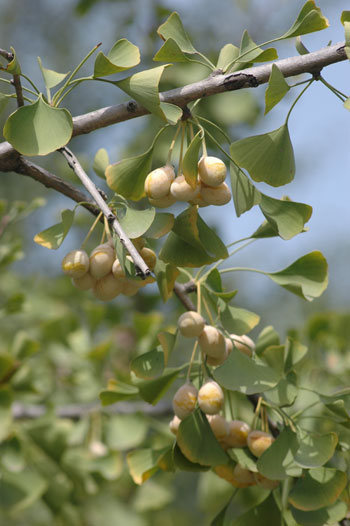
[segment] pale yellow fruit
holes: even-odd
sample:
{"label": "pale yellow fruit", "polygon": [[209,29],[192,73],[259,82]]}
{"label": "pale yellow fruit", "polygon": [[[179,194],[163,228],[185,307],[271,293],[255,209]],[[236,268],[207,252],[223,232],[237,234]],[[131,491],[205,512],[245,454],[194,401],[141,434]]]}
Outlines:
{"label": "pale yellow fruit", "polygon": [[178,319],[177,323],[180,333],[184,336],[190,338],[199,336],[203,330],[205,326],[205,320],[200,314],[195,311],[189,311],[182,314]]}
{"label": "pale yellow fruit", "polygon": [[210,426],[215,436],[220,443],[225,442],[228,435],[228,423],[223,416],[219,415],[220,414],[217,414],[213,415],[207,415],[207,418]]}
{"label": "pale yellow fruit", "polygon": [[139,251],[140,255],[150,270],[153,270],[155,266],[157,261],[157,257],[154,251],[153,250],[146,247],[144,247]]}
{"label": "pale yellow fruit", "polygon": [[232,352],[233,348],[233,344],[231,339],[227,337],[225,337],[226,348],[227,354],[228,355]]}
{"label": "pale yellow fruit", "polygon": [[119,261],[118,258],[116,258],[113,263],[112,268],[112,272],[115,278],[118,279],[123,279],[125,278],[125,274]]}
{"label": "pale yellow fruit", "polygon": [[141,237],[139,237],[131,240],[136,249],[136,250],[140,251],[141,249],[145,247],[145,243],[146,243],[145,239]]}
{"label": "pale yellow fruit", "polygon": [[210,356],[207,355],[207,362],[206,360],[207,365],[215,367],[221,365],[227,359],[228,355],[227,345],[225,348],[225,352],[218,358],[214,358]]}
{"label": "pale yellow fruit", "polygon": [[198,196],[200,190],[200,186],[198,185],[193,189],[187,182],[184,175],[179,175],[172,183],[170,189],[170,193],[175,197],[177,201],[190,201],[194,199]]}
{"label": "pale yellow fruit", "polygon": [[206,325],[201,333],[198,338],[199,345],[204,353],[214,358],[221,358],[225,355],[226,349],[225,338],[221,332],[215,327],[210,325]]}
{"label": "pale yellow fruit", "polygon": [[258,473],[254,473],[254,478],[257,485],[262,487],[265,489],[272,490],[276,488],[279,485],[280,481],[278,480],[273,480],[266,477],[257,472]]}
{"label": "pale yellow fruit", "polygon": [[96,279],[92,277],[90,273],[88,272],[83,276],[79,278],[72,278],[72,284],[77,288],[81,290],[87,290],[91,289],[94,285],[96,281]]}
{"label": "pale yellow fruit", "polygon": [[241,335],[241,336],[234,334],[230,335],[233,341],[235,347],[241,352],[249,356],[251,356],[254,349],[255,349],[255,345],[252,339],[246,335]]}
{"label": "pale yellow fruit", "polygon": [[247,446],[247,437],[251,430],[249,425],[243,421],[237,420],[233,420],[228,422],[228,435],[226,439],[225,438],[225,443],[228,448],[239,448]]}
{"label": "pale yellow fruit", "polygon": [[233,472],[233,477],[237,485],[237,487],[241,487],[242,488],[252,486],[256,484],[255,478],[253,473],[247,469],[243,468],[240,464],[237,464],[234,469]]}
{"label": "pale yellow fruit", "polygon": [[230,463],[223,465],[216,466],[213,468],[216,474],[230,483],[237,488],[245,488],[256,484],[253,475],[250,471],[246,470],[237,464],[235,467],[231,461]]}
{"label": "pale yellow fruit", "polygon": [[144,287],[148,284],[154,283],[157,280],[152,276],[147,276],[147,278],[138,282],[139,284],[139,288],[143,288]]}
{"label": "pale yellow fruit", "polygon": [[211,415],[217,414],[223,406],[224,402],[224,394],[219,384],[213,380],[209,380],[201,387],[198,393],[198,404],[201,410],[205,413]]}
{"label": "pale yellow fruit", "polygon": [[87,253],[83,250],[73,250],[64,257],[62,261],[62,268],[63,272],[73,278],[80,278],[86,274],[89,269],[89,257]]}
{"label": "pale yellow fruit", "polygon": [[205,202],[209,205],[221,206],[227,204],[231,199],[231,193],[230,189],[226,183],[222,183],[221,185],[214,187],[203,185],[201,187],[200,193],[203,200]]}
{"label": "pale yellow fruit", "polygon": [[202,186],[200,186],[200,189],[198,194],[195,198],[190,200],[189,203],[193,205],[198,205],[200,208],[209,206],[209,204],[203,200],[201,193],[200,193]]}
{"label": "pale yellow fruit", "polygon": [[173,398],[173,402],[172,402],[175,415],[181,420],[193,412],[195,408],[197,400],[198,392],[194,385],[188,382],[183,385],[178,389]]}
{"label": "pale yellow fruit", "polygon": [[90,273],[94,278],[99,279],[107,275],[111,272],[112,268],[115,258],[115,252],[108,244],[104,244],[97,247],[91,252],[90,259],[90,265],[89,269]]}
{"label": "pale yellow fruit", "polygon": [[154,170],[148,174],[145,180],[144,189],[147,196],[153,199],[163,198],[169,194],[171,184],[175,177],[175,173],[173,167],[170,165],[165,165],[165,166],[158,168]]}
{"label": "pale yellow fruit", "polygon": [[177,434],[181,421],[175,414],[173,418],[169,423],[169,428],[171,432],[175,435],[177,435]]}
{"label": "pale yellow fruit", "polygon": [[132,296],[136,295],[140,288],[140,282],[135,280],[127,279],[127,278],[122,281],[122,285],[121,294],[125,295],[126,296]]}
{"label": "pale yellow fruit", "polygon": [[169,194],[163,197],[157,198],[153,198],[149,197],[148,199],[150,204],[155,207],[160,208],[166,208],[171,206],[172,205],[176,202],[176,198],[172,195],[169,192]]}
{"label": "pale yellow fruit", "polygon": [[259,458],[264,452],[275,440],[271,434],[258,430],[254,430],[249,433],[247,439],[247,444],[249,449],[253,455]]}
{"label": "pale yellow fruit", "polygon": [[225,180],[227,171],[225,163],[220,159],[215,157],[209,156],[203,156],[200,160],[198,164],[198,173],[200,178],[202,182],[209,186],[216,187],[222,184]]}
{"label": "pale yellow fruit", "polygon": [[97,280],[93,288],[93,292],[94,296],[102,301],[109,301],[113,299],[121,293],[122,289],[122,282],[116,279],[112,273],[111,273]]}

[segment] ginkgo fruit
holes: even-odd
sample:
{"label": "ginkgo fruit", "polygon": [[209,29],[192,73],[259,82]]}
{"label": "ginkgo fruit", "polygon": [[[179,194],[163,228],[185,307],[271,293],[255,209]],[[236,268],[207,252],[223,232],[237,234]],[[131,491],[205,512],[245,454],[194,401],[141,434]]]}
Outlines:
{"label": "ginkgo fruit", "polygon": [[153,250],[146,247],[143,247],[139,252],[141,257],[149,268],[151,270],[153,270],[155,266],[157,261],[157,257],[154,251]]}
{"label": "ginkgo fruit", "polygon": [[205,326],[205,321],[203,317],[199,313],[195,311],[187,311],[181,315],[178,319],[177,323],[180,333],[184,336],[190,338],[194,337],[198,337],[202,332]]}
{"label": "ginkgo fruit", "polygon": [[254,473],[254,478],[257,485],[262,487],[265,489],[272,490],[276,488],[279,485],[280,481],[278,480],[273,480],[268,478],[257,472],[258,473]]}
{"label": "ginkgo fruit", "polygon": [[225,444],[226,444],[228,448],[239,448],[247,446],[247,441],[248,435],[251,430],[249,425],[243,421],[237,420],[233,420],[228,422],[228,434],[225,440]]}
{"label": "ginkgo fruit", "polygon": [[169,207],[175,203],[176,203],[176,199],[173,195],[169,193],[169,194],[159,198],[153,198],[149,197],[148,199],[150,204],[155,207],[160,208],[165,208]]}
{"label": "ginkgo fruit", "polygon": [[174,415],[173,419],[169,422],[169,428],[171,432],[175,435],[177,435],[177,434],[181,420],[177,417],[179,416]]}
{"label": "ginkgo fruit", "polygon": [[112,273],[110,273],[98,280],[96,282],[93,288],[93,292],[94,296],[102,301],[109,301],[113,299],[119,295],[122,291],[122,282],[116,279]]}
{"label": "ginkgo fruit", "polygon": [[90,255],[90,265],[89,269],[90,273],[94,278],[99,279],[107,275],[111,272],[113,264],[115,260],[115,253],[113,249],[108,243],[100,245],[93,250]]}
{"label": "ginkgo fruit", "polygon": [[220,185],[215,187],[203,185],[201,185],[200,194],[204,202],[205,202],[209,205],[222,206],[226,204],[231,200],[232,195],[230,189],[226,183],[221,183]]}
{"label": "ginkgo fruit", "polygon": [[226,344],[224,335],[215,327],[210,325],[206,325],[201,333],[198,338],[199,345],[204,353],[208,356],[215,358],[221,358],[225,355],[226,349]]}
{"label": "ginkgo fruit", "polygon": [[221,443],[225,442],[229,432],[228,423],[223,416],[222,416],[218,414],[213,414],[215,415],[207,415],[207,419],[216,439]]}
{"label": "ginkgo fruit", "polygon": [[145,192],[148,197],[154,199],[158,199],[166,197],[169,193],[171,184],[174,180],[175,176],[174,168],[170,165],[165,165],[165,166],[158,168],[154,170],[148,174],[145,180],[144,187]]}
{"label": "ginkgo fruit", "polygon": [[188,382],[180,387],[175,394],[172,402],[175,415],[181,420],[182,420],[194,411],[197,401],[198,391],[192,383]]}
{"label": "ginkgo fruit", "polygon": [[247,355],[251,356],[254,349],[255,351],[255,344],[251,338],[246,335],[241,335],[241,336],[234,334],[229,335],[231,336],[234,345],[238,350]]}
{"label": "ginkgo fruit", "polygon": [[273,436],[269,433],[257,430],[249,432],[247,439],[247,444],[249,449],[253,455],[259,458],[271,445],[275,440]]}
{"label": "ginkgo fruit", "polygon": [[202,182],[209,186],[214,187],[221,185],[224,181],[226,177],[227,172],[225,163],[220,159],[216,157],[210,156],[203,156],[200,160],[198,164],[198,174]]}
{"label": "ginkgo fruit", "polygon": [[96,279],[88,272],[79,278],[72,278],[72,282],[75,287],[81,290],[87,290],[91,289],[94,285],[96,281]]}
{"label": "ginkgo fruit", "polygon": [[80,278],[86,274],[89,269],[89,257],[87,253],[83,250],[73,250],[64,257],[62,261],[62,269],[64,273],[73,278]]}
{"label": "ginkgo fruit", "polygon": [[223,406],[224,402],[224,394],[221,387],[217,382],[213,380],[209,380],[199,389],[198,396],[198,404],[201,410],[205,413],[211,415],[217,414]]}
{"label": "ginkgo fruit", "polygon": [[184,175],[178,175],[172,183],[170,189],[170,193],[175,197],[177,201],[190,201],[194,199],[198,196],[200,190],[200,186],[198,185],[193,189],[187,182]]}

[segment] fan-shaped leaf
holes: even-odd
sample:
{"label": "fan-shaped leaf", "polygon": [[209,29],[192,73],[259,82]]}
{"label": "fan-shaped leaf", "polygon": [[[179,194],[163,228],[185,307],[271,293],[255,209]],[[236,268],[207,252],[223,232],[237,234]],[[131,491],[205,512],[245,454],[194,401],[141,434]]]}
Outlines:
{"label": "fan-shaped leaf", "polygon": [[110,75],[135,67],[140,61],[140,55],[139,48],[126,39],[119,39],[114,45],[106,56],[103,52],[99,52],[95,60],[94,71],[94,77],[101,77]]}
{"label": "fan-shaped leaf", "polygon": [[298,15],[295,21],[291,27],[280,39],[289,38],[322,30],[328,27],[329,23],[327,19],[323,15],[320,8],[318,8],[313,0],[308,0],[304,5]]}
{"label": "fan-shaped leaf", "polygon": [[55,249],[59,248],[69,231],[73,223],[74,217],[74,211],[68,209],[61,211],[61,222],[54,225],[35,235],[34,240],[36,243],[47,248],[56,250]]}
{"label": "fan-shaped leaf", "polygon": [[268,86],[265,92],[265,110],[264,114],[266,115],[274,106],[280,102],[289,90],[290,88],[283,75],[276,64],[272,64],[272,67],[270,76]]}
{"label": "fan-shaped leaf", "polygon": [[259,204],[261,210],[268,221],[278,234],[278,235],[284,239],[290,239],[296,235],[303,231],[305,223],[310,219],[312,212],[312,207],[306,204],[291,201],[288,199],[275,199],[261,193],[261,200]]}

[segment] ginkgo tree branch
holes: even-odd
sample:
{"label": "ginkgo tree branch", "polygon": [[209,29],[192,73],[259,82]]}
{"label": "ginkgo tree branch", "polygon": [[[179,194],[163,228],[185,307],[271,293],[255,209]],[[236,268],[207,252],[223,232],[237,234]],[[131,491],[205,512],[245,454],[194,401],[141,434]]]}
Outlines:
{"label": "ginkgo tree branch", "polygon": [[[262,65],[256,66],[232,73],[224,74],[219,70],[215,71],[208,77],[202,80],[185,86],[160,93],[159,97],[161,102],[171,103],[183,108],[190,102],[205,97],[229,91],[255,87],[268,82],[273,64],[277,65],[284,76],[289,77],[307,73],[317,76],[324,67],[347,59],[343,42],[303,55],[295,56]],[[121,104],[102,108],[73,118],[73,136],[85,134],[105,127],[149,114],[148,110],[135,101],[129,101]],[[7,141],[0,143],[0,171],[16,171],[16,160],[19,155]]]}

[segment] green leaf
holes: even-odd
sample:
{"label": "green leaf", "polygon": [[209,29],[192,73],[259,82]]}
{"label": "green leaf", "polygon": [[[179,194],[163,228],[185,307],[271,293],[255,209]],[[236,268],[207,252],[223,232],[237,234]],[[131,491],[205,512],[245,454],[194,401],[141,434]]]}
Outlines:
{"label": "green leaf", "polygon": [[0,383],[4,381],[4,379],[13,368],[15,364],[15,361],[12,355],[8,352],[4,351],[0,351]]}
{"label": "green leaf", "polygon": [[[270,495],[263,503],[241,516],[235,520],[228,523],[231,526],[260,526],[264,525],[275,526],[281,526],[281,514],[272,495]],[[231,516],[228,513],[227,516]]]}
{"label": "green leaf", "polygon": [[234,391],[238,391],[245,394],[251,394],[263,392],[277,385],[280,379],[279,375],[270,367],[260,360],[258,361],[238,351],[233,351],[226,360],[224,364],[216,368],[213,374],[214,378],[219,382],[222,387]]}
{"label": "green leaf", "polygon": [[272,345],[280,345],[280,339],[278,334],[275,329],[271,326],[266,326],[261,332],[258,336],[258,338],[256,342],[256,346],[255,351],[258,356],[264,351],[264,349]]}
{"label": "green leaf", "polygon": [[299,35],[295,40],[295,45],[296,49],[300,55],[304,55],[309,53],[308,49],[305,47]]}
{"label": "green leaf", "polygon": [[292,181],[295,173],[295,165],[293,149],[290,138],[287,124],[283,124],[280,128],[267,133],[242,139],[231,144],[230,149],[231,155],[236,163],[241,167],[247,169],[253,180],[257,182],[264,182],[272,186],[277,187],[288,183]]}
{"label": "green leaf", "polygon": [[157,482],[149,481],[147,484],[139,488],[133,500],[133,508],[140,513],[150,512],[163,509],[175,499],[171,486],[167,486],[161,481]]}
{"label": "green leaf", "polygon": [[295,464],[294,455],[298,447],[297,435],[289,428],[285,427],[270,447],[266,449],[257,462],[257,468],[262,475],[272,480],[282,480],[290,476],[294,476],[299,477],[302,473],[302,469]]}
{"label": "green leaf", "polygon": [[175,219],[174,215],[170,213],[157,212],[151,225],[144,233],[144,237],[149,238],[158,239],[162,237],[168,233],[173,227]]}
{"label": "green leaf", "polygon": [[176,442],[173,449],[173,458],[174,464],[176,468],[182,471],[193,472],[208,471],[210,468],[210,466],[202,465],[198,463],[192,462],[183,454]]}
{"label": "green leaf", "polygon": [[193,138],[187,149],[183,158],[182,168],[182,172],[184,176],[186,181],[192,188],[196,188],[198,180],[198,164],[199,152],[202,144],[203,136],[202,132],[200,130]]}
{"label": "green leaf", "polygon": [[178,106],[174,104],[164,102],[160,102],[160,108],[164,115],[165,119],[170,125],[174,125],[178,123],[181,118],[183,114],[183,110]]}
{"label": "green leaf", "polygon": [[42,496],[48,487],[48,482],[40,475],[34,471],[27,468],[19,473],[3,472],[0,482],[0,506],[13,513],[18,513],[26,508],[30,506]]}
{"label": "green leaf", "polygon": [[[267,500],[270,493],[270,491],[257,486],[237,490],[228,505],[225,520],[221,525],[219,522],[218,526],[227,526],[233,524],[236,520],[246,516],[249,511],[257,510],[259,508],[260,504]],[[268,518],[267,521],[263,521],[255,526],[271,525]],[[252,525],[250,521],[243,524],[242,526]]]}
{"label": "green leaf", "polygon": [[191,60],[181,49],[177,43],[173,38],[168,38],[162,46],[154,56],[153,59],[154,61],[169,62],[190,62]]}
{"label": "green leaf", "polygon": [[281,375],[282,375],[284,367],[284,363],[285,347],[284,345],[272,345],[266,348],[265,348],[263,352],[258,355],[271,367]]}
{"label": "green leaf", "polygon": [[156,472],[159,470],[158,461],[164,452],[164,450],[139,449],[131,452],[127,454],[127,462],[130,474],[134,482],[139,485],[144,483],[147,480]]}
{"label": "green leaf", "polygon": [[7,72],[13,75],[20,75],[21,73],[21,68],[18,60],[16,54],[15,49],[12,47],[10,47],[11,52],[13,55],[12,61],[8,62],[6,69]]}
{"label": "green leaf", "polygon": [[237,462],[238,462],[240,466],[253,472],[257,472],[258,470],[256,464],[256,458],[252,454],[248,448],[234,448],[229,451],[229,455]]}
{"label": "green leaf", "polygon": [[12,412],[11,407],[13,399],[12,392],[6,387],[2,387],[0,390],[0,420],[1,424],[0,429],[0,442],[6,438],[9,434],[11,429],[12,421]]}
{"label": "green leaf", "polygon": [[68,110],[64,109],[55,108],[47,104],[41,94],[36,102],[30,105],[22,106],[10,115],[5,124],[3,132],[5,139],[20,153],[27,156],[42,155],[46,155],[62,147],[68,143],[71,138],[73,127],[72,118]]}
{"label": "green leaf", "polygon": [[158,27],[157,34],[165,41],[171,37],[177,44],[180,49],[185,53],[197,53],[191,42],[184,28],[181,20],[177,12],[173,12],[168,18],[165,22]]}
{"label": "green leaf", "polygon": [[196,206],[192,206],[183,211],[175,220],[174,226],[160,252],[159,258],[165,262],[181,267],[195,267],[205,265],[227,257],[228,253],[226,247],[214,231],[209,228],[200,217]]}
{"label": "green leaf", "polygon": [[118,381],[110,381],[108,386],[108,390],[105,390],[100,393],[100,399],[103,406],[109,405],[122,400],[126,400],[134,397],[139,394],[138,387]]}
{"label": "green leaf", "polygon": [[164,331],[160,331],[157,336],[164,353],[164,361],[166,365],[169,360],[170,356],[174,348],[176,341],[176,334]]}
{"label": "green leaf", "polygon": [[136,209],[127,204],[123,206],[124,215],[120,215],[118,211],[118,219],[127,236],[132,239],[139,237],[145,233],[152,224],[154,220],[156,212],[153,207],[142,210]]}
{"label": "green leaf", "polygon": [[158,258],[155,268],[157,283],[163,302],[166,302],[172,294],[175,282],[180,272],[177,267],[169,263],[165,263]]}
{"label": "green leaf", "polygon": [[166,117],[160,105],[159,92],[159,82],[165,68],[169,66],[169,64],[165,65],[139,72],[125,79],[115,82],[116,85],[149,111],[153,114],[161,118],[162,120],[167,121]]}
{"label": "green leaf", "polygon": [[290,505],[291,512],[298,525],[307,526],[334,526],[339,523],[340,524],[341,520],[345,518],[347,513],[347,507],[346,503],[341,501],[337,501],[332,505],[328,507],[321,508],[317,510],[305,512],[297,509]]}
{"label": "green leaf", "polygon": [[227,44],[221,48],[218,59],[216,67],[222,70],[224,74],[225,73],[227,68],[232,64],[239,55],[239,48],[230,43]]}
{"label": "green leaf", "polygon": [[220,309],[220,319],[223,326],[228,332],[240,335],[245,334],[250,331],[258,324],[260,320],[260,316],[252,312],[245,309],[225,305],[223,309]]}
{"label": "green leaf", "polygon": [[74,217],[74,211],[67,209],[61,212],[61,222],[54,225],[35,235],[34,240],[37,244],[50,249],[55,249],[59,248],[69,231],[73,223]]}
{"label": "green leaf", "polygon": [[272,67],[268,85],[265,92],[265,110],[264,114],[266,115],[274,106],[280,102],[289,90],[290,88],[283,75],[276,64],[272,64]]}
{"label": "green leaf", "polygon": [[259,205],[262,212],[268,221],[281,238],[286,239],[290,239],[296,235],[303,231],[305,223],[310,219],[312,212],[312,207],[306,204],[291,201],[287,199],[275,199],[261,193],[261,200]]}
{"label": "green leaf", "polygon": [[228,461],[228,457],[217,441],[213,433],[206,417],[198,408],[180,423],[177,435],[177,443],[184,456],[191,462],[206,466],[214,466],[224,464]]}
{"label": "green leaf", "polygon": [[329,23],[327,19],[323,15],[320,8],[316,7],[314,0],[308,0],[304,5],[298,15],[295,21],[291,27],[280,39],[284,39],[298,36],[322,30],[328,27]]}
{"label": "green leaf", "polygon": [[111,75],[134,67],[140,63],[140,55],[139,48],[124,38],[117,41],[106,56],[103,52],[99,52],[95,60],[94,71],[94,77],[101,77]]}
{"label": "green leaf", "polygon": [[236,213],[238,217],[243,213],[249,210],[254,206],[260,202],[261,198],[261,194],[257,189],[251,182],[244,172],[237,167],[232,163],[230,163],[230,174],[233,198]]}
{"label": "green leaf", "polygon": [[286,347],[287,350],[285,362],[285,372],[287,373],[292,370],[306,357],[308,350],[306,346],[288,336]]}
{"label": "green leaf", "polygon": [[151,380],[147,381],[143,381],[138,384],[139,392],[142,399],[151,404],[154,405],[158,402],[169,388],[176,378],[180,372],[181,368],[172,369],[168,368],[161,377]]}
{"label": "green leaf", "polygon": [[141,413],[136,413],[132,414],[127,414],[111,415],[106,423],[105,432],[105,438],[106,444],[110,449],[120,451],[130,450],[131,449],[137,447],[144,442],[148,429],[148,423]]}
{"label": "green leaf", "polygon": [[3,112],[6,107],[8,103],[10,97],[11,96],[6,94],[0,93],[0,114]]}
{"label": "green leaf", "polygon": [[278,60],[278,55],[276,49],[270,48],[263,50],[257,46],[255,42],[251,38],[246,29],[242,36],[240,47],[239,60],[241,62],[248,62],[252,63],[257,62],[267,62],[273,60]]}
{"label": "green leaf", "polygon": [[96,174],[103,179],[105,179],[106,178],[105,173],[106,169],[109,164],[109,157],[107,152],[105,148],[100,148],[96,153],[94,158],[93,165],[93,169]]}
{"label": "green leaf", "polygon": [[305,511],[310,511],[319,509],[333,504],[347,485],[347,477],[346,473],[332,468],[324,468],[320,467],[306,471],[303,477],[297,480],[289,495],[289,502],[296,508]]}
{"label": "green leaf", "polygon": [[345,10],[343,11],[342,11],[340,19],[342,24],[344,24],[346,22],[350,22],[350,11],[346,10]]}
{"label": "green leaf", "polygon": [[[348,97],[345,101],[343,105],[345,109],[349,110],[350,112],[350,97]],[[350,28],[349,26],[349,30],[350,32]],[[350,27],[350,22],[349,25]],[[1,100],[0,103],[1,105]],[[0,110],[1,112],[1,108]]]}
{"label": "green leaf", "polygon": [[164,354],[162,349],[157,348],[136,357],[132,361],[130,367],[137,377],[145,379],[152,379],[162,374],[164,367]]}
{"label": "green leaf", "polygon": [[334,453],[338,440],[337,434],[333,432],[321,435],[311,433],[308,431],[300,431],[298,436],[299,440],[299,447],[294,456],[296,462],[303,468],[315,468],[323,465],[330,460]]}
{"label": "green leaf", "polygon": [[266,219],[250,237],[256,239],[262,239],[267,238],[274,237],[278,236],[278,234],[274,228],[272,226]]}
{"label": "green leaf", "polygon": [[208,275],[204,283],[206,290],[208,293],[208,297],[213,304],[213,308],[217,309],[217,301],[220,297],[224,302],[228,302],[232,300],[236,295],[238,291],[237,289],[233,291],[224,291],[222,286],[221,275],[217,269],[213,269]]}
{"label": "green leaf", "polygon": [[[349,11],[344,11],[342,14],[342,24],[344,25],[345,35],[345,45],[344,50],[349,60],[350,58],[350,16],[348,15]],[[346,105],[347,101],[345,101]]]}
{"label": "green leaf", "polygon": [[45,85],[47,89],[50,89],[54,87],[64,80],[70,72],[64,73],[59,73],[50,69],[45,68],[42,64],[41,58],[37,57],[38,62],[44,81]]}
{"label": "green leaf", "polygon": [[272,389],[265,392],[264,396],[268,402],[279,407],[284,407],[292,405],[295,401],[298,394],[298,390],[296,386],[296,374],[290,373],[287,378],[282,378],[276,386]]}
{"label": "green leaf", "polygon": [[140,200],[144,195],[144,183],[147,176],[151,170],[154,145],[153,143],[150,148],[144,153],[136,157],[124,159],[107,167],[105,173],[108,186],[117,193],[129,199],[136,201]]}
{"label": "green leaf", "polygon": [[274,282],[291,292],[309,301],[321,295],[326,288],[328,283],[328,268],[327,263],[322,253],[318,251],[314,251],[302,257],[297,260],[284,270],[277,272],[267,274]]}

